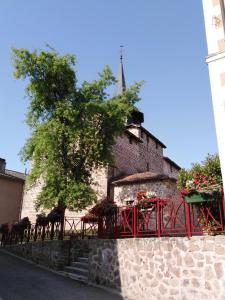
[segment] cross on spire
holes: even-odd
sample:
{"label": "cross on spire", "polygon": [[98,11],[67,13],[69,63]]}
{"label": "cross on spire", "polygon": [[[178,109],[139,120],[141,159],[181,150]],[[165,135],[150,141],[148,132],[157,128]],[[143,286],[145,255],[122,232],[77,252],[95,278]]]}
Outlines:
{"label": "cross on spire", "polygon": [[126,90],[126,86],[124,73],[123,66],[123,47],[121,44],[120,49],[120,60],[119,71],[117,81],[116,96],[122,95],[122,93]]}
{"label": "cross on spire", "polygon": [[120,48],[120,60],[122,64],[123,56],[123,47],[125,46],[121,45]]}

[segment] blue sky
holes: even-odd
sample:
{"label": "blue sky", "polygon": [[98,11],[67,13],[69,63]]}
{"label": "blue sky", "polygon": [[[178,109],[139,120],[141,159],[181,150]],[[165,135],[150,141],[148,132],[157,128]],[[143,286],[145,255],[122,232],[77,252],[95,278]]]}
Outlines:
{"label": "blue sky", "polygon": [[145,121],[144,126],[168,147],[164,153],[183,167],[190,167],[192,162],[202,161],[208,153],[217,153],[217,146],[211,100],[208,70],[205,60],[207,50],[201,1],[192,0],[186,1],[175,0],[171,1],[161,0],[154,1],[144,0],[107,0],[40,0],[36,1],[24,0],[8,0],[0,2],[0,36],[1,40],[0,53],[0,121],[1,134],[0,157],[7,159],[7,167],[15,170],[24,171],[25,167],[21,162],[18,154],[29,134],[29,130],[24,122],[28,101],[24,94],[25,82],[14,80],[12,74],[13,70],[11,60],[11,47],[26,48],[30,50],[43,48],[47,43],[62,54],[67,53],[72,53],[76,55],[77,61],[76,69],[79,82],[95,79],[98,72],[102,70],[104,65],[108,64],[117,76],[119,59],[119,46],[124,44],[124,66],[127,85],[139,80],[145,80],[141,93],[142,101],[137,105],[145,114]]}

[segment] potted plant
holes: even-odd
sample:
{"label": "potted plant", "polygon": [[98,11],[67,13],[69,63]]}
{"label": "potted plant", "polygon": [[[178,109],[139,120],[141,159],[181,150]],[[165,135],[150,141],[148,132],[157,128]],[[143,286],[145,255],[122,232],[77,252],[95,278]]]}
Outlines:
{"label": "potted plant", "polygon": [[218,196],[220,196],[222,192],[222,178],[219,159],[218,155],[208,155],[205,161],[200,164],[193,164],[192,168],[189,170],[182,169],[179,173],[177,186],[181,189],[185,200],[188,203],[201,203],[216,200]]}
{"label": "potted plant", "polygon": [[5,224],[1,224],[0,227],[0,233],[3,234],[8,234],[9,230],[9,226],[8,223],[3,223]]}
{"label": "potted plant", "polygon": [[59,205],[55,207],[54,207],[51,212],[47,215],[48,220],[51,224],[52,223],[63,221],[62,220],[64,216],[64,213],[65,209]]}
{"label": "potted plant", "polygon": [[89,212],[86,214],[84,215],[86,216],[81,217],[81,221],[83,221],[85,223],[94,223],[98,222],[98,217],[95,215]]}
{"label": "potted plant", "polygon": [[117,211],[117,206],[113,200],[109,198],[107,198],[103,200],[95,205],[89,212],[97,217],[110,216],[114,215]]}
{"label": "potted plant", "polygon": [[152,192],[144,192],[142,191],[137,193],[137,200],[135,203],[136,206],[141,210],[152,209],[154,208],[156,203],[159,202],[159,205],[162,206],[166,205],[167,201],[166,200],[159,197],[157,197],[156,193]]}
{"label": "potted plant", "polygon": [[36,225],[39,226],[47,226],[49,222],[48,218],[46,217],[45,213],[40,213],[42,214],[38,214],[36,220]]}
{"label": "potted plant", "polygon": [[217,230],[217,227],[214,221],[212,220],[207,220],[205,216],[200,216],[202,217],[198,218],[199,225],[201,226],[203,235],[215,235]]}

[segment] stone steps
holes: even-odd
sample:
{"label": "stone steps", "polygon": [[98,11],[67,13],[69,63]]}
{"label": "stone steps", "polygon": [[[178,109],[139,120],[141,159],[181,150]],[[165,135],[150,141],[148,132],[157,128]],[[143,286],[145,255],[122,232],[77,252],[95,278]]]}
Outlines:
{"label": "stone steps", "polygon": [[63,271],[59,273],[63,274],[62,275],[75,280],[83,282],[87,282],[87,276],[77,275],[73,273]]}
{"label": "stone steps", "polygon": [[80,263],[84,262],[82,263],[88,263],[88,257],[78,257],[77,260],[77,262],[82,262]]}
{"label": "stone steps", "polygon": [[77,261],[72,262],[70,266],[66,266],[64,269],[63,274],[68,277],[72,279],[84,282],[87,282],[88,280],[88,257],[79,257],[75,260]]}
{"label": "stone steps", "polygon": [[88,269],[88,263],[84,262],[86,263],[82,262],[77,262],[79,261],[75,262],[72,262],[71,265],[72,267],[84,269]]}
{"label": "stone steps", "polygon": [[73,274],[85,276],[87,277],[88,273],[88,270],[87,269],[70,266],[68,266],[64,268],[65,271],[71,273],[75,273]]}

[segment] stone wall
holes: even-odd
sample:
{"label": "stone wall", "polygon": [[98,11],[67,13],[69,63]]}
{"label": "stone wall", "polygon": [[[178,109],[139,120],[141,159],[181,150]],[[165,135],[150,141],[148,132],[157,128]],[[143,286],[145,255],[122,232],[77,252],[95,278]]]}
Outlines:
{"label": "stone wall", "polygon": [[119,205],[124,204],[128,200],[132,200],[136,199],[136,196],[137,192],[142,191],[155,192],[157,196],[164,198],[171,198],[178,194],[178,191],[176,185],[176,181],[173,179],[168,178],[170,179],[158,180],[154,180],[138,183],[140,182],[131,183],[122,185],[114,186],[114,198],[115,202]]}
{"label": "stone wall", "polygon": [[142,136],[139,141],[135,139],[130,138],[129,135],[124,134],[117,138],[117,142],[113,149],[114,154],[115,158],[115,171],[114,176],[118,176],[122,175],[131,174],[149,171],[157,173],[163,173],[163,154],[162,147],[158,143],[156,148],[156,142],[150,138],[146,139],[146,137]]}
{"label": "stone wall", "polygon": [[[128,134],[125,133],[118,137],[115,146],[113,147],[113,151],[115,159],[114,166],[109,168],[105,168],[103,167],[95,170],[92,175],[93,182],[92,187],[97,193],[99,200],[105,198],[109,192],[108,190],[111,179],[119,176],[143,172],[149,171],[157,173],[163,174],[163,166],[164,162],[163,155],[163,147],[153,139],[148,136],[144,132],[140,132],[140,128],[134,130],[138,130],[138,132],[133,132],[138,138],[132,137]],[[26,187],[24,193],[21,218],[28,216],[33,224],[36,219],[36,215],[41,212],[35,211],[35,201],[44,183],[40,180],[40,182],[30,188]],[[86,210],[78,213],[67,211],[65,215],[73,217],[79,217],[85,214]],[[110,195],[113,195],[113,188],[110,188]],[[125,198],[130,198],[129,192],[127,196],[125,193]],[[162,182],[158,184],[161,186],[166,182]],[[165,188],[163,186],[163,190],[167,189],[167,183]],[[136,191],[139,185],[136,183]],[[133,130],[130,127],[130,133]],[[124,191],[128,190],[124,187]]]}
{"label": "stone wall", "polygon": [[167,300],[189,300],[196,299],[201,300],[210,299],[225,299],[225,236],[208,237],[202,236],[203,237],[181,238],[157,238],[110,240],[103,240],[89,241],[90,254],[89,255],[89,280],[98,284],[104,285],[118,290],[131,299],[140,300],[158,299]]}
{"label": "stone wall", "polygon": [[170,164],[172,163],[170,163],[164,159],[163,162],[163,174],[164,174],[176,179],[178,178],[178,174],[179,170],[173,166]]}
{"label": "stone wall", "polygon": [[[61,241],[39,242],[16,246],[8,246],[7,249],[12,252],[54,269],[60,269],[70,261],[74,261],[78,257],[84,255],[89,255],[89,273],[88,278],[90,282],[118,290],[129,299],[136,300],[195,300],[216,299],[221,300],[225,299],[225,236],[202,236],[189,239],[185,237],[124,239],[112,240],[73,240],[70,245],[68,241]],[[71,248],[69,252],[69,245]]]}
{"label": "stone wall", "polygon": [[40,213],[35,210],[35,202],[39,193],[40,193],[43,185],[43,181],[40,180],[39,182],[31,187],[26,184],[25,187],[23,198],[21,214],[21,218],[28,217],[32,223],[35,223],[37,214]]}
{"label": "stone wall", "polygon": [[32,261],[38,264],[57,270],[62,270],[64,266],[69,264],[70,254],[70,241],[60,241],[57,240],[53,241],[44,241],[32,242],[25,244],[20,245],[16,245],[4,246],[4,249],[14,254]]}

